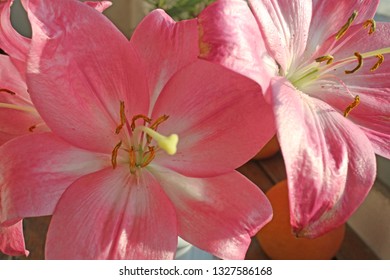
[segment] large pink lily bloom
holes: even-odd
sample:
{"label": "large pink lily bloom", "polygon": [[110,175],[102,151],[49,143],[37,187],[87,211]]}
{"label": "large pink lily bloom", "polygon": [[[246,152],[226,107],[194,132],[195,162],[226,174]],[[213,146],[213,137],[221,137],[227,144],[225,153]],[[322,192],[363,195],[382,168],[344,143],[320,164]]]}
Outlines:
{"label": "large pink lily bloom", "polygon": [[[16,137],[28,134],[46,131],[49,130],[32,103],[29,95],[27,91],[26,78],[25,72],[30,43],[30,39],[21,35],[13,28],[10,18],[10,12],[13,1],[0,1],[0,48],[8,54],[6,55],[0,55],[0,145]],[[22,220],[18,219],[14,224],[6,226],[0,226],[0,251],[8,255],[14,256],[23,254],[27,256],[29,253],[26,249],[23,234]],[[84,2],[88,5],[100,11],[102,11],[111,4],[103,0],[102,2]]]}
{"label": "large pink lily bloom", "polygon": [[390,78],[389,64],[385,62],[390,51],[390,25],[386,23],[375,23],[372,19],[379,1],[362,0],[324,0],[320,1],[302,0],[249,0],[249,8],[245,1],[233,0],[229,1],[218,1],[200,14],[202,57],[216,62],[251,78],[262,85],[267,99],[272,104],[277,128],[277,133],[286,166],[287,174],[292,228],[297,236],[316,237],[344,223],[363,201],[373,184],[376,173],[375,153],[390,158],[389,96]]}
{"label": "large pink lily bloom", "polygon": [[271,207],[263,193],[253,184],[234,170],[249,159],[270,138],[268,126],[273,127],[271,114],[264,115],[257,107],[269,107],[258,92],[259,86],[250,80],[213,63],[199,60],[197,20],[176,23],[162,11],[158,10],[148,15],[136,30],[130,42],[103,16],[77,1],[23,0],[33,31],[28,77],[28,83],[31,97],[39,113],[53,132],[29,135],[16,138],[0,147],[1,192],[2,198],[0,222],[6,225],[16,219],[53,214],[47,237],[46,258],[53,259],[170,259],[174,257],[178,236],[204,250],[221,258],[243,259],[251,238],[272,216]]}
{"label": "large pink lily bloom", "polygon": [[[27,92],[27,88],[25,80],[25,71],[28,48],[28,39],[23,37],[13,29],[10,19],[10,7],[13,1],[4,1],[0,3],[0,48],[7,52],[9,55],[0,55],[0,145],[16,137],[34,132],[47,130],[47,128],[34,107]],[[25,247],[22,220],[18,219],[15,223],[6,227],[0,226],[0,251],[8,255],[16,256],[29,254]]]}

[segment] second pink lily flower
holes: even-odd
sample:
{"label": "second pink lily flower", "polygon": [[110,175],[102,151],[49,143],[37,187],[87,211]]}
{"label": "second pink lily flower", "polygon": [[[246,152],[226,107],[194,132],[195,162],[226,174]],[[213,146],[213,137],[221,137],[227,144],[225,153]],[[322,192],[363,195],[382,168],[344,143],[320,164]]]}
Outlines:
{"label": "second pink lily flower", "polygon": [[373,19],[379,0],[324,0],[320,1],[304,0],[251,0],[247,2],[236,0],[223,0],[211,5],[200,16],[202,57],[218,63],[249,77],[256,81],[263,87],[266,98],[273,107],[279,141],[286,165],[292,226],[295,233],[299,236],[316,237],[344,223],[364,200],[373,184],[376,174],[375,153],[390,158],[390,100],[389,96],[390,80],[390,64],[386,62],[390,49],[390,25],[386,23],[376,23]]}

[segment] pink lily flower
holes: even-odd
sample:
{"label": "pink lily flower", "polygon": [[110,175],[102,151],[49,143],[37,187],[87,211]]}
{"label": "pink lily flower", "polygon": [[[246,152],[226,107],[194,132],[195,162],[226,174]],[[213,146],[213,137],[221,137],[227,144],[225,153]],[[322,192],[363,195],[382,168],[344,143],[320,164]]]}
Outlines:
{"label": "pink lily flower", "polygon": [[[221,66],[198,59],[198,28],[196,20],[176,23],[160,9],[150,13],[137,28],[130,42],[104,17],[77,1],[23,0],[31,22],[33,33],[28,71],[28,83],[31,97],[39,113],[53,132],[28,135],[10,141],[0,147],[0,169],[3,177],[0,183],[2,199],[0,221],[5,224],[16,219],[53,214],[47,237],[46,258],[53,259],[170,259],[174,257],[178,236],[200,248],[221,258],[240,259],[244,257],[252,236],[271,219],[272,209],[264,194],[253,184],[234,169],[246,162],[270,137],[267,127],[264,134],[258,132],[264,127],[263,122],[272,127],[272,115],[264,115],[257,107],[268,108],[256,83]],[[23,157],[28,153],[29,161]]]}
{"label": "pink lily flower", "polygon": [[[49,130],[32,103],[29,95],[27,89],[25,72],[30,43],[30,39],[21,35],[12,27],[10,17],[10,12],[13,1],[10,0],[6,1],[0,1],[0,48],[5,51],[8,55],[0,55],[0,145],[16,137],[35,132],[41,132]],[[28,256],[29,252],[26,249],[23,234],[22,220],[18,219],[14,224],[6,226],[0,226],[0,251],[6,254],[14,256],[19,255],[24,255]],[[84,2],[88,5],[102,12],[105,9],[111,5],[111,2],[102,1],[100,2]]]}
{"label": "pink lily flower", "polygon": [[[28,48],[28,39],[23,37],[13,29],[10,19],[10,7],[13,1],[2,1],[0,4],[0,48],[6,51],[10,55],[0,55],[0,145],[16,137],[34,132],[47,130],[46,126],[35,109],[27,92],[27,88],[25,80],[25,71]],[[11,225],[7,226],[0,226],[0,251],[10,256],[24,255],[28,256],[29,252],[25,247],[22,220],[19,219]]]}
{"label": "pink lily flower", "polygon": [[249,8],[245,1],[233,0],[229,1],[218,1],[203,12],[198,19],[202,28],[202,57],[221,64],[253,79],[263,86],[266,98],[273,105],[278,137],[286,166],[292,227],[297,236],[316,237],[344,223],[363,201],[373,184],[376,174],[375,153],[390,158],[389,98],[390,78],[389,64],[384,61],[390,52],[390,25],[386,23],[376,23],[373,19],[379,0],[327,0],[319,1],[297,0],[249,0]]}

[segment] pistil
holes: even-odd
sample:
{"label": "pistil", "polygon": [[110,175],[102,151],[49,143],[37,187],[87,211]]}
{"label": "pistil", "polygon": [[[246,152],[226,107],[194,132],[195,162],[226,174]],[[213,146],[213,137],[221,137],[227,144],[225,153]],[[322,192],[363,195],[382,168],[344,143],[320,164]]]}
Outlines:
{"label": "pistil", "polygon": [[138,129],[144,132],[154,139],[157,143],[159,147],[165,151],[170,155],[174,155],[175,154],[177,150],[177,146],[179,139],[178,135],[176,134],[172,134],[168,136],[165,136],[148,127],[142,126],[136,127],[136,131]]}

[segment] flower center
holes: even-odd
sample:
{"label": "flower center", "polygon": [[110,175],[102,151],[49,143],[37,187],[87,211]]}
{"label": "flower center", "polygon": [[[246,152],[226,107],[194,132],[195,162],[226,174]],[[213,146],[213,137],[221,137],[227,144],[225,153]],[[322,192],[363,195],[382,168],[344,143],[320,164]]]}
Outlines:
{"label": "flower center", "polygon": [[[344,71],[345,76],[356,73],[363,65],[363,61],[368,58],[376,58],[376,62],[370,69],[372,72],[378,69],[384,61],[384,54],[390,53],[390,47],[389,47],[363,53],[357,52],[348,57],[335,60],[335,58],[330,54],[326,54],[315,59],[310,64],[301,66],[295,71],[287,75],[287,79],[297,88],[305,92],[305,88],[318,80],[332,79],[340,83],[353,100],[346,108],[343,115],[347,117],[354,107],[355,108],[360,102],[360,98],[358,95],[354,96],[349,90],[341,78],[331,73],[338,68],[351,64],[355,67]],[[357,16],[357,11],[354,11],[353,13],[347,21],[336,34],[334,44],[345,35]],[[368,19],[363,24],[363,28],[368,30],[368,35],[373,34],[376,30],[376,22],[372,19]]]}
{"label": "flower center", "polygon": [[[159,152],[159,151],[164,150],[167,154],[172,155],[176,154],[179,138],[177,134],[172,134],[168,136],[165,136],[157,132],[158,126],[166,121],[170,117],[166,115],[161,116],[155,120],[141,114],[133,116],[130,123],[129,123],[125,114],[125,106],[123,101],[120,101],[120,124],[116,127],[115,134],[121,135],[124,139],[120,140],[112,150],[111,162],[114,169],[117,166],[120,152],[125,155],[121,157],[122,162],[128,165],[131,173],[134,174],[141,168],[148,166]],[[141,121],[143,125],[137,125]]]}

